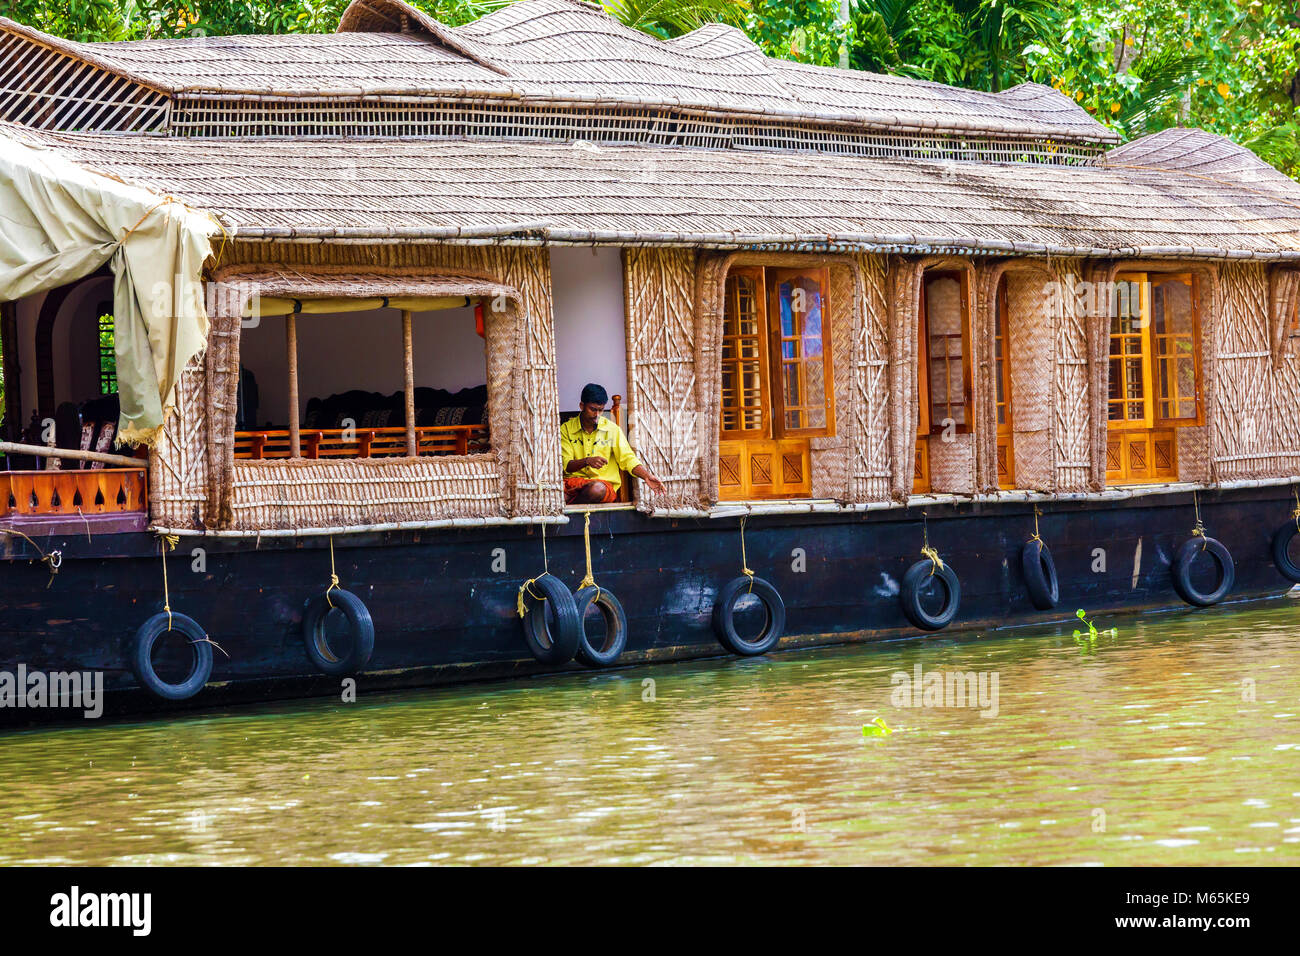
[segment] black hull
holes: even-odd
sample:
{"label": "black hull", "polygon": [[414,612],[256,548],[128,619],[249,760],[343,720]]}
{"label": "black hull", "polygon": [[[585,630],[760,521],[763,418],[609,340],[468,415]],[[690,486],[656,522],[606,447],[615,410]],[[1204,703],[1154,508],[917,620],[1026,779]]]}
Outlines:
{"label": "black hull", "polygon": [[[919,558],[924,534],[960,577],[963,594],[957,620],[940,634],[1073,620],[1076,607],[1092,613],[1185,607],[1172,586],[1170,563],[1196,522],[1191,494],[1162,494],[1129,499],[1041,503],[1040,531],[1056,559],[1062,601],[1054,611],[1037,611],[1030,602],[1020,567],[1020,552],[1035,527],[1033,504],[993,502],[844,514],[751,517],[746,528],[747,564],[779,589],[788,610],[785,647],[923,636],[903,616],[896,590],[907,568]],[[340,693],[340,680],[315,674],[304,653],[301,626],[304,603],[329,585],[330,555],[327,539],[184,539],[168,559],[171,607],[197,620],[220,646],[209,686],[185,704],[161,704],[138,687],[126,663],[126,649],[138,626],[162,608],[162,572],[156,537],[148,534],[82,535],[36,537],[41,549],[61,549],[64,563],[54,580],[25,541],[0,537],[0,643],[0,670],[103,671],[110,714]],[[571,670],[538,665],[528,656],[515,607],[519,585],[543,570],[540,528],[506,527],[336,537],[335,558],[342,585],[367,602],[376,626],[375,656],[357,682],[358,692]],[[622,511],[593,514],[591,541],[597,581],[617,594],[629,617],[630,639],[621,664],[721,655],[710,621],[715,593],[742,568],[738,518],[664,520]],[[1229,601],[1279,596],[1292,586],[1272,564],[1270,545],[1275,529],[1293,519],[1289,487],[1201,493],[1199,508],[1209,534],[1225,543],[1236,561],[1236,582]],[[549,570],[573,588],[585,573],[581,514],[565,526],[546,530]],[[70,711],[0,708],[0,724],[67,721]],[[206,550],[206,571],[192,571],[194,547]],[[806,552],[806,571],[795,571],[795,548]],[[505,573],[493,572],[497,549],[504,549]],[[1105,549],[1105,571],[1096,571],[1097,549]]]}

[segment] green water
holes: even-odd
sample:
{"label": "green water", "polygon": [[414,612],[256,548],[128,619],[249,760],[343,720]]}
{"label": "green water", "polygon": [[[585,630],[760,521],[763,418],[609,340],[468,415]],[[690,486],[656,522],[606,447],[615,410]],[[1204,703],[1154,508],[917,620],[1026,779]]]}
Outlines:
{"label": "green water", "polygon": [[[461,863],[1279,864],[1300,862],[1300,604],[1287,604],[1119,619],[1120,633],[1090,649],[1057,631],[784,653],[757,660],[730,659],[369,697],[350,703],[315,701],[145,722],[19,732],[0,737],[0,863],[176,864]],[[998,678],[998,716],[965,707],[896,708],[891,674],[969,670]],[[861,726],[879,715],[896,733],[866,740]]]}

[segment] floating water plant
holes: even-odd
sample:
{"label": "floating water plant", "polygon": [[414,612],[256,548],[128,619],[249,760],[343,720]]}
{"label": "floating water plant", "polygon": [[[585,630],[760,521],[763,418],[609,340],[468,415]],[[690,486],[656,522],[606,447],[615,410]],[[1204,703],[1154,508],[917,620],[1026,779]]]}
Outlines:
{"label": "floating water plant", "polygon": [[891,735],[894,731],[886,725],[882,717],[877,717],[869,724],[863,725],[861,734],[865,737],[878,737]]}
{"label": "floating water plant", "polygon": [[1118,632],[1117,628],[1111,628],[1099,631],[1094,622],[1087,618],[1087,612],[1083,609],[1077,609],[1076,616],[1079,620],[1086,624],[1088,628],[1087,633],[1076,629],[1073,634],[1076,643],[1093,645],[1100,636],[1117,636]]}

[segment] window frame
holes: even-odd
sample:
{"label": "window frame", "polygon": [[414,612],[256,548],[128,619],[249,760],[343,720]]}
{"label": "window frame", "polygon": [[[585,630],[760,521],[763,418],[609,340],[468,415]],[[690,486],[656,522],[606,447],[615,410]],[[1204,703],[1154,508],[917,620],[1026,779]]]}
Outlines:
{"label": "window frame", "polygon": [[[725,410],[725,398],[721,394],[721,373],[719,379],[719,440],[771,439],[773,435],[774,408],[771,399],[771,390],[767,327],[768,317],[766,283],[763,266],[749,267],[736,267],[729,271],[724,284],[723,326],[719,348],[720,362],[725,366],[728,361],[722,354],[728,337],[739,339],[747,336],[728,336],[726,331],[728,316],[732,300],[732,280],[744,278],[754,281],[757,287],[755,297],[756,308],[759,330],[756,335],[758,346],[760,404],[759,408],[762,418],[762,426],[757,429],[727,429],[722,427],[722,414]],[[737,405],[735,411],[739,412],[745,407]],[[738,366],[741,360],[737,357],[734,361]]]}
{"label": "window frame", "polygon": [[[922,273],[920,287],[918,370],[918,438],[943,433],[942,418],[937,424],[934,420],[931,387],[931,372],[932,358],[926,287],[931,280],[954,279],[958,281],[960,290],[961,330],[962,401],[960,405],[965,411],[965,422],[954,422],[954,431],[958,434],[968,434],[974,432],[973,413],[973,385],[972,378],[969,279],[968,271],[963,269],[939,269]],[[950,418],[953,404],[950,394],[946,405]],[[951,356],[944,355],[946,365],[951,362]]]}
{"label": "window frame", "polygon": [[[1151,340],[1152,394],[1154,427],[1192,427],[1204,425],[1204,389],[1201,357],[1202,353],[1200,292],[1197,274],[1188,272],[1156,273],[1157,279],[1150,279],[1153,274],[1147,273],[1151,290],[1148,294],[1148,306],[1152,312],[1149,320]],[[1185,281],[1189,288],[1192,332],[1192,356],[1194,364],[1193,392],[1194,416],[1165,418],[1160,414],[1161,396],[1159,392],[1159,365],[1161,358],[1157,350],[1154,323],[1153,292],[1158,281]]]}
{"label": "window frame", "polygon": [[[764,270],[767,283],[769,348],[771,383],[770,394],[780,399],[780,415],[776,409],[776,401],[772,402],[772,433],[774,438],[800,438],[835,436],[833,359],[832,350],[832,313],[829,289],[829,267],[822,266],[810,268],[769,267]],[[781,346],[784,337],[780,323],[780,286],[786,279],[814,277],[821,290],[821,333],[822,353],[819,361],[822,366],[824,385],[825,424],[821,426],[798,428],[786,428],[785,415],[787,411],[784,395],[784,358]],[[778,316],[776,323],[772,322],[772,315]],[[801,360],[801,365],[807,366],[807,360]],[[797,407],[809,408],[806,404]]]}
{"label": "window frame", "polygon": [[[1132,336],[1134,333],[1117,333],[1107,330],[1107,429],[1115,431],[1129,431],[1201,426],[1205,424],[1204,390],[1202,360],[1201,311],[1199,279],[1194,272],[1156,272],[1117,272],[1114,283],[1135,282],[1139,287],[1138,338],[1141,350],[1144,419],[1110,419],[1110,409],[1114,404],[1127,405],[1132,399],[1110,397],[1110,375],[1113,361],[1127,357],[1114,352],[1116,334]],[[1194,398],[1195,414],[1190,417],[1167,418],[1160,415],[1159,368],[1153,305],[1153,294],[1156,284],[1170,281],[1184,281],[1189,285],[1192,317],[1192,347],[1194,366]],[[1116,309],[1120,300],[1116,294]]]}
{"label": "window frame", "polygon": [[[722,331],[719,341],[719,387],[718,441],[780,440],[835,436],[835,409],[834,360],[832,341],[833,305],[830,301],[830,266],[794,267],[756,265],[734,267],[729,270],[724,283]],[[822,364],[825,387],[825,425],[794,429],[785,427],[785,412],[781,325],[772,321],[773,315],[779,315],[780,284],[795,277],[813,277],[821,289],[821,320]],[[763,330],[759,337],[762,403],[764,427],[760,429],[725,429],[722,424],[723,413],[727,410],[721,394],[721,369],[728,360],[721,357],[726,338],[727,319],[732,300],[732,282],[741,278],[754,279],[761,289],[759,315]]]}

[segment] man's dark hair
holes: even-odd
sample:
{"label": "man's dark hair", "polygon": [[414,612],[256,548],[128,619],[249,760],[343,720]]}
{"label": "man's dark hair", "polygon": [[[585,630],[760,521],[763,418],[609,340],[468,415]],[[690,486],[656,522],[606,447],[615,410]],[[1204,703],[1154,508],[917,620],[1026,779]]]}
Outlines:
{"label": "man's dark hair", "polygon": [[581,395],[581,404],[599,404],[603,407],[608,401],[608,395],[606,389],[598,384],[590,383],[583,387]]}

